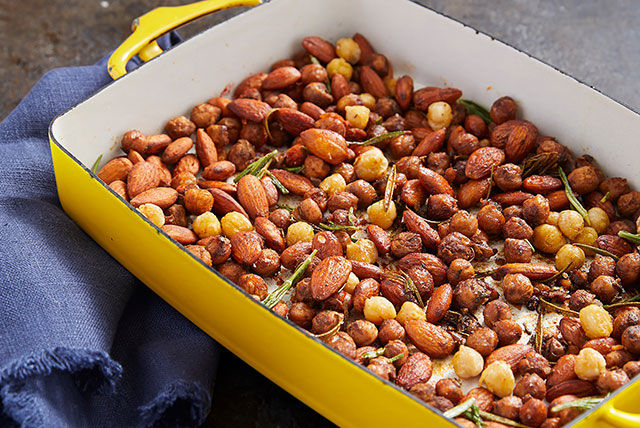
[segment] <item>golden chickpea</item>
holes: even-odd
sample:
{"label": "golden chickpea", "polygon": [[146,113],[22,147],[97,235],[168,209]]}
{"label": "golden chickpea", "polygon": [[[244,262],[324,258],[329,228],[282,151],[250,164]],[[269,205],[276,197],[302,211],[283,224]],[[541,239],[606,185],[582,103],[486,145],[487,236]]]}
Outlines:
{"label": "golden chickpea", "polygon": [[560,213],[558,219],[558,227],[562,233],[570,239],[574,239],[583,228],[584,226],[584,220],[582,216],[576,211],[570,210],[565,210]]}
{"label": "golden chickpea", "polygon": [[[597,231],[592,227],[584,227],[580,232],[574,239],[574,242],[593,246],[597,246],[596,241],[598,237]],[[587,255],[591,255],[594,253],[589,250],[584,251]]]}
{"label": "golden chickpea", "polygon": [[482,355],[474,349],[463,345],[461,345],[458,351],[453,355],[452,364],[456,375],[462,379],[465,379],[477,376],[483,371],[484,361]]}
{"label": "golden chickpea", "polygon": [[330,79],[334,74],[342,74],[347,80],[351,79],[353,73],[353,69],[351,65],[345,59],[341,58],[335,58],[329,62],[326,67],[327,73]]}
{"label": "golden chickpea", "polygon": [[606,230],[610,223],[609,218],[606,212],[602,208],[594,207],[588,210],[588,215],[590,222],[591,226],[595,229],[598,234],[602,234]]}
{"label": "golden chickpea", "polygon": [[579,313],[579,317],[581,325],[587,337],[592,339],[610,336],[613,330],[613,323],[610,314],[602,307],[595,304],[591,304],[581,309]]}
{"label": "golden chickpea", "polygon": [[348,293],[352,295],[354,291],[360,280],[353,272],[351,272],[344,287],[344,290]]}
{"label": "golden chickpea", "polygon": [[347,246],[346,253],[348,259],[351,260],[369,263],[373,264],[377,261],[378,257],[378,252],[374,242],[369,239],[365,238],[357,239],[357,242],[348,244]]}
{"label": "golden chickpea", "polygon": [[384,79],[384,83],[387,90],[391,96],[395,96],[397,80],[392,77],[388,77]]}
{"label": "golden chickpea", "polygon": [[369,120],[370,109],[365,106],[345,106],[345,115],[346,119],[352,127],[362,129],[366,128],[367,124]]}
{"label": "golden chickpea", "polygon": [[362,105],[363,105],[371,110],[375,107],[376,101],[375,97],[372,95],[368,93],[361,93],[359,95]]}
{"label": "golden chickpea", "polygon": [[566,242],[565,238],[557,227],[548,224],[544,224],[536,227],[533,234],[532,242],[535,248],[543,252],[552,254],[557,252]]}
{"label": "golden chickpea", "polygon": [[346,182],[343,176],[339,173],[335,173],[325,178],[319,185],[320,188],[328,194],[331,195],[337,192],[341,192],[345,191],[346,186]]}
{"label": "golden chickpea", "polygon": [[451,122],[453,117],[452,110],[449,104],[440,100],[439,102],[435,102],[429,105],[427,115],[428,123],[430,127],[434,130],[438,130],[449,126]]}
{"label": "golden chickpea", "polygon": [[570,265],[570,269],[579,269],[583,264],[585,260],[585,255],[584,251],[580,248],[574,245],[568,244],[564,244],[556,254],[555,259],[555,264],[556,268],[560,271],[565,269]]}
{"label": "golden chickpea", "polygon": [[498,360],[489,365],[482,373],[480,377],[479,384],[484,383],[489,391],[500,397],[511,395],[515,386],[515,379],[510,366],[506,361]]}
{"label": "golden chickpea", "polygon": [[360,154],[356,159],[354,163],[354,168],[355,172],[358,177],[367,181],[374,181],[384,177],[387,172],[389,164],[388,160],[381,150],[376,147],[374,147]]}
{"label": "golden chickpea", "polygon": [[387,211],[384,210],[384,202],[385,201],[381,200],[367,207],[367,213],[369,220],[369,222],[382,228],[387,229],[391,227],[397,215],[396,207],[394,201],[391,202]]}
{"label": "golden chickpea", "polygon": [[201,214],[195,218],[192,224],[193,231],[200,239],[212,236],[216,236],[221,234],[221,224],[215,215],[211,212],[206,212]]}
{"label": "golden chickpea", "polygon": [[406,301],[402,305],[396,317],[396,319],[400,324],[404,326],[405,322],[411,320],[426,320],[426,316],[425,311],[416,304],[412,302]]}
{"label": "golden chickpea", "polygon": [[395,319],[396,315],[396,310],[391,302],[382,296],[369,297],[365,302],[363,312],[366,320],[372,322],[377,325],[381,324],[385,319]]}
{"label": "golden chickpea", "polygon": [[286,236],[287,246],[289,247],[299,242],[312,242],[314,235],[314,231],[312,226],[308,223],[300,221],[290,225],[287,230]]}
{"label": "golden chickpea", "polygon": [[349,38],[342,38],[337,41],[336,46],[336,52],[339,57],[342,58],[352,64],[356,64],[359,60],[361,55],[361,51],[359,45],[353,39]]}
{"label": "golden chickpea", "polygon": [[222,232],[227,238],[231,238],[237,233],[243,231],[252,231],[253,227],[250,221],[247,217],[240,213],[235,211],[227,213],[220,221]]}
{"label": "golden chickpea", "polygon": [[605,371],[606,367],[606,361],[604,357],[601,353],[592,348],[583,348],[575,358],[574,371],[576,375],[579,378],[583,380],[592,381],[598,378],[601,373]]}
{"label": "golden chickpea", "polygon": [[551,225],[556,226],[558,225],[559,213],[554,211],[553,211],[551,212],[550,212],[547,218],[546,223]]}
{"label": "golden chickpea", "polygon": [[138,207],[138,211],[141,213],[155,225],[161,228],[165,223],[165,217],[162,209],[158,206],[154,204],[149,203],[143,204]]}

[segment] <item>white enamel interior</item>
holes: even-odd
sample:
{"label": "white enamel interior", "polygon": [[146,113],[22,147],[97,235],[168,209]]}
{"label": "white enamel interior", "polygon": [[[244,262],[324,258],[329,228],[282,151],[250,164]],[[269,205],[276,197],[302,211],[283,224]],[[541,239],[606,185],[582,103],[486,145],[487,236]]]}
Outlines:
{"label": "white enamel interior", "polygon": [[318,35],[330,40],[360,32],[368,38],[376,49],[389,57],[397,77],[407,72],[423,85],[445,85],[461,88],[465,97],[489,106],[498,96],[511,95],[518,101],[523,117],[535,123],[543,134],[554,136],[578,154],[588,153],[594,156],[608,174],[627,177],[634,184],[639,185],[637,169],[632,163],[636,156],[635,138],[640,134],[640,119],[637,114],[594,90],[515,49],[428,9],[405,0],[276,0],[251,10],[216,26],[160,56],[106,88],[55,120],[51,129],[57,141],[84,164],[90,167],[101,152],[107,160],[122,133],[131,129],[138,129],[145,133],[159,132],[168,118],[189,112],[193,106],[219,94],[228,84],[237,82],[253,72],[267,70],[270,64],[300,49],[300,40],[307,35]]}

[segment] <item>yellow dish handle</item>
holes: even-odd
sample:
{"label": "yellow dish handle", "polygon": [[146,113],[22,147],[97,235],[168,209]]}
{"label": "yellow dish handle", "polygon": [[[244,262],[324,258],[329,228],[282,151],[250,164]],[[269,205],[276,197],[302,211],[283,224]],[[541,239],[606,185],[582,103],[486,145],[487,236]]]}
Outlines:
{"label": "yellow dish handle", "polygon": [[133,33],[114,51],[108,61],[108,72],[114,80],[126,74],[126,65],[133,56],[137,54],[145,62],[159,55],[163,51],[155,40],[160,36],[187,22],[222,9],[240,6],[254,6],[260,4],[262,0],[205,0],[186,5],[170,7],[160,7],[152,10],[133,21],[132,28]]}
{"label": "yellow dish handle", "polygon": [[601,414],[601,418],[608,422],[612,425],[616,427],[623,428],[635,428],[640,427],[640,415],[626,412],[620,410],[613,407],[613,403],[608,403],[603,406]]}

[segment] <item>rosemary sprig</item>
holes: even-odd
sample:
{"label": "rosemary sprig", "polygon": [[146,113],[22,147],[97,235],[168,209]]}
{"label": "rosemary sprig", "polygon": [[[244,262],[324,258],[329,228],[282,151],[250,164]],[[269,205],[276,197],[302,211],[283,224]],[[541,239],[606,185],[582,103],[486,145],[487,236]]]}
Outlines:
{"label": "rosemary sprig", "polygon": [[550,409],[553,412],[557,412],[566,409],[571,408],[575,408],[581,411],[585,411],[599,404],[608,397],[586,397],[575,400],[561,404],[555,406]]}
{"label": "rosemary sprig", "polygon": [[386,213],[388,211],[392,200],[396,185],[397,174],[396,171],[396,165],[394,164],[391,169],[389,173],[386,185],[384,197],[384,209]]}
{"label": "rosemary sprig", "polygon": [[291,276],[280,285],[277,289],[270,293],[263,301],[263,303],[266,307],[271,308],[277,304],[291,287],[295,285],[301,278],[315,256],[318,250],[314,250],[302,263],[301,262]]}
{"label": "rosemary sprig", "polygon": [[269,176],[276,187],[283,194],[288,194],[289,190],[274,176],[271,172],[265,169],[265,173]]}
{"label": "rosemary sprig", "polygon": [[472,407],[476,402],[475,398],[471,398],[444,412],[443,415],[448,418],[454,418],[464,413]]}
{"label": "rosemary sprig", "polygon": [[101,153],[96,160],[92,166],[91,171],[95,174],[97,174],[99,165],[101,160],[103,156],[103,154]]}
{"label": "rosemary sprig", "polygon": [[566,195],[572,207],[584,218],[587,225],[591,226],[590,220],[588,214],[586,210],[582,205],[573,192],[571,188],[566,175],[561,167],[558,170],[561,179],[564,185]]}
{"label": "rosemary sprig", "polygon": [[384,354],[384,348],[379,348],[373,351],[370,351],[364,354],[363,357],[364,359],[369,360],[373,359]]}
{"label": "rosemary sprig", "polygon": [[399,270],[394,267],[384,275],[393,280],[402,281],[404,285],[405,292],[409,292],[413,294],[416,298],[420,307],[424,309],[424,303],[418,289],[413,281],[410,276],[403,271]]}
{"label": "rosemary sprig", "polygon": [[594,252],[594,253],[613,258],[616,262],[620,258],[616,255],[606,250],[591,245],[574,242],[573,245],[580,247],[580,248],[589,250]]}
{"label": "rosemary sprig", "polygon": [[522,177],[525,178],[531,175],[544,175],[549,172],[556,170],[558,166],[557,163],[558,158],[556,154],[549,152],[543,152],[543,153],[532,155],[524,159],[520,165],[522,172]]}
{"label": "rosemary sprig", "polygon": [[343,225],[337,224],[334,222],[330,221],[325,223],[320,223],[317,227],[323,230],[334,231],[347,230],[345,231],[354,230],[359,230],[362,228],[361,227],[353,225]]}
{"label": "rosemary sprig", "polygon": [[640,293],[639,293],[627,299],[620,300],[614,303],[604,305],[602,306],[606,309],[610,309],[625,306],[636,306],[640,305]]}
{"label": "rosemary sprig", "polygon": [[536,251],[535,247],[532,244],[528,239],[524,239],[529,246],[532,250],[534,252]]}
{"label": "rosemary sprig", "polygon": [[405,356],[404,352],[402,352],[388,359],[390,363],[394,363],[395,361],[399,360]]}
{"label": "rosemary sprig", "polygon": [[459,99],[457,102],[465,107],[467,114],[470,115],[475,114],[482,118],[485,123],[488,124],[491,122],[490,112],[484,107],[472,101],[464,99]]}
{"label": "rosemary sprig", "polygon": [[287,205],[281,204],[277,204],[276,207],[281,209],[285,209],[291,212],[295,209],[294,208]]}
{"label": "rosemary sprig", "polygon": [[482,428],[486,425],[485,424],[482,417],[481,412],[478,406],[474,403],[471,407],[464,412],[464,416],[468,419],[475,423],[478,428]]}
{"label": "rosemary sprig", "polygon": [[603,203],[604,203],[609,199],[611,192],[609,191],[607,191],[605,195],[601,198],[600,202]]}
{"label": "rosemary sprig", "polygon": [[542,282],[548,283],[554,280],[559,277],[568,270],[570,269],[573,263],[572,261],[571,263],[570,263],[558,272],[552,276],[545,280],[542,280]]}
{"label": "rosemary sprig", "polygon": [[537,353],[541,354],[542,344],[542,323],[543,313],[544,309],[538,304],[538,310],[534,342],[534,347]]}
{"label": "rosemary sprig", "polygon": [[541,305],[542,303],[545,307],[547,309],[560,314],[572,317],[578,317],[579,313],[570,309],[566,308],[563,308],[554,304],[543,299],[540,299]]}
{"label": "rosemary sprig", "polygon": [[634,244],[639,245],[640,245],[640,234],[633,234],[629,232],[622,230],[618,232],[618,236]]}
{"label": "rosemary sprig", "polygon": [[280,109],[278,108],[272,108],[267,114],[264,120],[264,125],[267,136],[269,141],[273,141],[269,126],[269,120],[272,114],[278,111]]}
{"label": "rosemary sprig", "polygon": [[496,269],[488,269],[490,270],[476,272],[474,276],[474,278],[482,278],[486,277],[491,276],[498,270]]}
{"label": "rosemary sprig", "polygon": [[514,427],[519,428],[531,428],[531,427],[500,416],[487,412],[480,410],[478,412],[481,417],[486,420],[500,423],[505,425]]}
{"label": "rosemary sprig", "polygon": [[299,173],[303,170],[304,166],[303,164],[302,166],[294,167],[283,168],[286,170],[293,173]]}
{"label": "rosemary sprig", "polygon": [[350,145],[357,145],[366,146],[378,143],[385,140],[409,133],[409,131],[392,131],[394,132],[389,132],[369,139],[361,142],[349,142]]}
{"label": "rosemary sprig", "polygon": [[277,150],[273,150],[273,151],[261,157],[247,166],[247,167],[234,178],[234,182],[238,182],[243,176],[250,174],[255,175],[261,171],[265,165],[266,165],[276,156],[278,152]]}

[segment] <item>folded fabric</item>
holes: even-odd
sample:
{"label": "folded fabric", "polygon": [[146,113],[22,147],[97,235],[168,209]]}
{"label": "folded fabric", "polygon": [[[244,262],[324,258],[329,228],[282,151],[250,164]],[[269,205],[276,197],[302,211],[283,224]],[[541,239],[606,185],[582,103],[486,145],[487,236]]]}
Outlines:
{"label": "folded fabric", "polygon": [[[10,115],[0,125],[0,426],[51,427],[87,427],[194,426],[203,423],[210,406],[210,390],[218,361],[218,344],[146,288],[80,229],[63,211],[58,200],[47,134],[48,125],[56,115],[89,96],[110,81],[104,59],[92,66],[57,69],[47,73]],[[162,38],[160,45],[166,50],[181,40],[174,33]]]}

